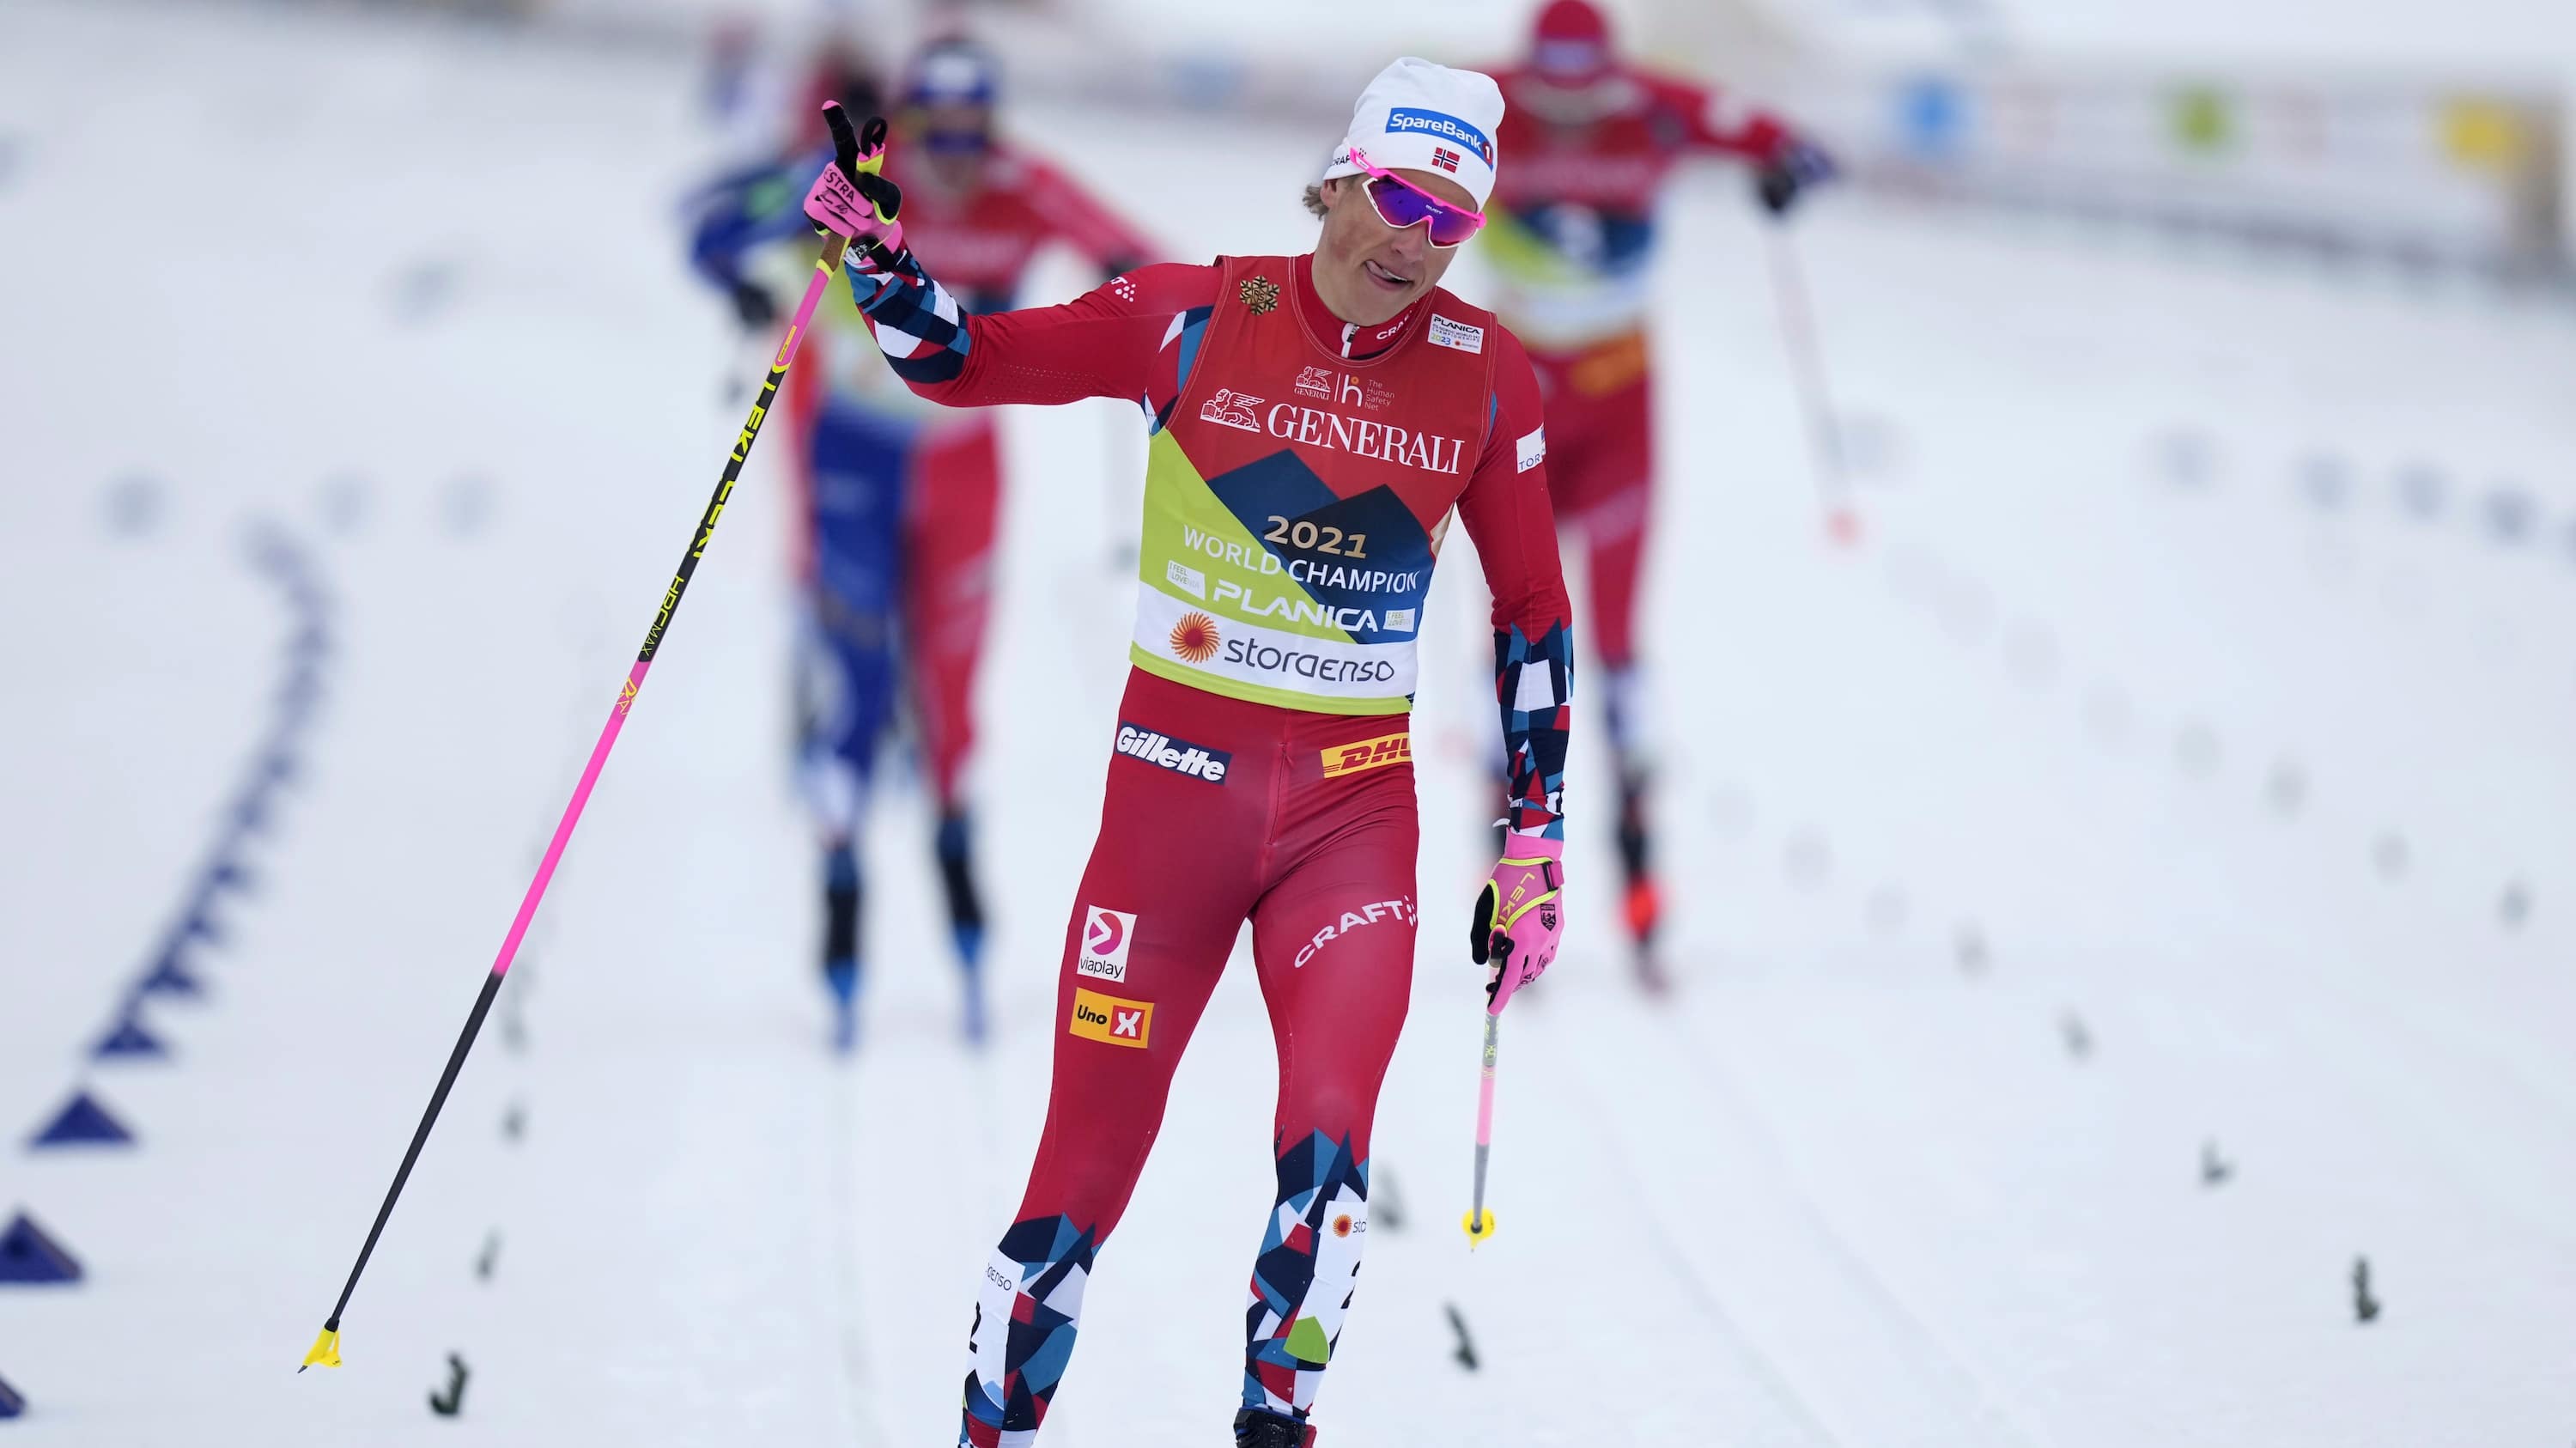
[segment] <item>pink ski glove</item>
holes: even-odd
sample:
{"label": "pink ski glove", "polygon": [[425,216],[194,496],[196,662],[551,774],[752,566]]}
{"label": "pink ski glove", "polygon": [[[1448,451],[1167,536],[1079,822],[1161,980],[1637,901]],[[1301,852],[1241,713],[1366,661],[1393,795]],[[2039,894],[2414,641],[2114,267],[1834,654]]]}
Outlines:
{"label": "pink ski glove", "polygon": [[888,128],[883,118],[871,117],[861,132],[854,132],[846,112],[834,101],[822,107],[835,143],[835,158],[821,171],[805,202],[805,212],[818,226],[846,238],[875,265],[885,268],[902,248],[903,229],[898,219],[901,189],[881,175]]}
{"label": "pink ski glove", "polygon": [[1498,1016],[1516,991],[1537,979],[1554,960],[1561,940],[1562,841],[1514,833],[1507,835],[1502,856],[1477,901],[1471,926],[1471,956],[1477,964],[1489,964],[1489,1013]]}

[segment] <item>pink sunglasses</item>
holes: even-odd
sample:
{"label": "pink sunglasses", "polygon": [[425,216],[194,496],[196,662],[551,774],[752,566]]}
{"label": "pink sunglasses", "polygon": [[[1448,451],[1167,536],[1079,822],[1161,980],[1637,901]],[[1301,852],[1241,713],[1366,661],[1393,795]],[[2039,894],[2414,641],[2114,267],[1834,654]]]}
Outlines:
{"label": "pink sunglasses", "polygon": [[1418,223],[1428,223],[1428,239],[1433,248],[1452,249],[1476,234],[1487,218],[1480,212],[1460,208],[1371,163],[1363,151],[1354,146],[1349,150],[1350,162],[1371,178],[1365,189],[1375,211],[1388,227],[1400,230]]}

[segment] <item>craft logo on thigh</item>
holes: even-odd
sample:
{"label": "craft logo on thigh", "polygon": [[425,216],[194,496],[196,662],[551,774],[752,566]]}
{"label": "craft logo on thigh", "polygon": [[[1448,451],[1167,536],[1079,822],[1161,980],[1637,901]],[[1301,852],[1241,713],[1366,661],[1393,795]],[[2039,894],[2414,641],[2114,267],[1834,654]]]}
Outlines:
{"label": "craft logo on thigh", "polygon": [[1077,973],[1115,983],[1123,983],[1127,970],[1129,953],[1137,916],[1131,913],[1086,906],[1083,940],[1077,963]]}
{"label": "craft logo on thigh", "polygon": [[1322,754],[1322,774],[1327,778],[1398,764],[1409,764],[1411,760],[1409,733],[1398,734],[1329,747]]}
{"label": "craft logo on thigh", "polygon": [[1149,1045],[1153,1004],[1114,997],[1077,987],[1068,1032],[1075,1036],[1112,1045],[1142,1049]]}
{"label": "craft logo on thigh", "polygon": [[1398,899],[1372,902],[1345,910],[1337,921],[1321,926],[1309,941],[1299,948],[1292,967],[1300,969],[1337,938],[1385,921],[1396,921],[1411,929],[1418,925],[1418,908],[1409,895]]}

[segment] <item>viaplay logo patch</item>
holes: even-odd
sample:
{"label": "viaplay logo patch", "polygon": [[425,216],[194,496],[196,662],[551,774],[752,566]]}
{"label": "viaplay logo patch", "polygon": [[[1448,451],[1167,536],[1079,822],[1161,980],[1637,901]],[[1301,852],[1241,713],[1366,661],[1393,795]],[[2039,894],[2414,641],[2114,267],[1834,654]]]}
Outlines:
{"label": "viaplay logo patch", "polygon": [[1077,973],[1113,983],[1123,983],[1127,972],[1129,953],[1137,918],[1135,914],[1087,906],[1082,948],[1077,960]]}
{"label": "viaplay logo patch", "polygon": [[1432,135],[1459,143],[1474,151],[1490,170],[1495,162],[1495,146],[1479,128],[1452,115],[1427,109],[1400,107],[1391,110],[1385,129],[1388,134],[1418,133]]}

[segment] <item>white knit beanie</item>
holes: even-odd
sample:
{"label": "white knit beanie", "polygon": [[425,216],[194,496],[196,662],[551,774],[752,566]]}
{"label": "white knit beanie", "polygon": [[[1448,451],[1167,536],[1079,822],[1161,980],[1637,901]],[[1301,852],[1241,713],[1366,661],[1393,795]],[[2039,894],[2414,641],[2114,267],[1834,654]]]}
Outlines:
{"label": "white knit beanie", "polygon": [[1498,85],[1484,73],[1442,66],[1413,56],[1397,59],[1372,80],[1359,99],[1348,132],[1323,175],[1324,179],[1361,174],[1351,155],[1355,148],[1380,169],[1425,171],[1453,178],[1483,207],[1494,186],[1497,153],[1493,138],[1506,108]]}

